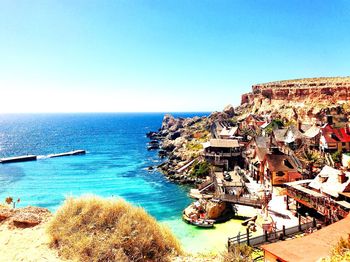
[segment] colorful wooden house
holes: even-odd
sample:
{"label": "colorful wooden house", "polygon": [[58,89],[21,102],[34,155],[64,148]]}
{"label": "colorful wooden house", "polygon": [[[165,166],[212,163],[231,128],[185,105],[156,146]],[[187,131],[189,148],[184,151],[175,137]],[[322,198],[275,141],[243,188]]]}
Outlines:
{"label": "colorful wooden house", "polygon": [[320,139],[320,148],[323,152],[342,151],[349,152],[350,150],[350,129],[348,125],[345,127],[339,128],[335,128],[332,124],[328,123],[323,126],[322,126],[320,130],[321,134]]}
{"label": "colorful wooden house", "polygon": [[292,157],[281,152],[276,149],[270,153],[266,154],[264,159],[262,163],[262,168],[264,176],[264,180],[270,181],[273,186],[279,186],[285,183],[294,181],[302,179],[302,175],[298,172],[297,165]]}

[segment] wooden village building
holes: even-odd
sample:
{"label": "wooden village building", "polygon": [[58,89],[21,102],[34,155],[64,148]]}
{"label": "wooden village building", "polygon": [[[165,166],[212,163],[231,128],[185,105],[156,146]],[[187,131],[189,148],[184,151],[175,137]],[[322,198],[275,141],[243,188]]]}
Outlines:
{"label": "wooden village building", "polygon": [[237,126],[235,127],[223,127],[220,132],[219,134],[219,138],[222,139],[233,139],[237,138],[238,134],[238,128]]}
{"label": "wooden village building", "polygon": [[315,125],[313,125],[307,130],[303,133],[304,141],[308,148],[313,149],[318,149],[320,144],[320,139],[321,135],[320,128]]}
{"label": "wooden village building", "polygon": [[299,129],[295,126],[288,126],[290,127],[280,129],[276,129],[272,131],[272,135],[278,146],[287,146],[292,149],[295,149],[299,147],[303,144],[303,135]]}
{"label": "wooden village building", "polygon": [[265,119],[262,117],[258,115],[253,114],[249,114],[240,124],[240,128],[242,129],[251,128],[255,130],[259,128],[264,124],[265,124]]}
{"label": "wooden village building", "polygon": [[203,143],[203,155],[208,162],[215,165],[225,165],[228,169],[228,167],[232,167],[239,162],[242,162],[237,160],[241,159],[242,146],[237,139],[211,139],[207,142]]}
{"label": "wooden village building", "polygon": [[350,173],[335,169],[329,166],[325,166],[321,171],[314,179],[297,181],[290,183],[286,183],[287,193],[287,209],[289,204],[288,198],[294,199],[298,204],[314,210],[323,216],[326,222],[333,222],[345,217],[349,214],[350,208],[350,203],[348,197],[350,190]]}
{"label": "wooden village building", "polygon": [[244,153],[243,151],[243,155],[245,158],[245,168],[249,170],[255,181],[261,181],[263,176],[263,171],[261,165],[265,157],[265,156],[269,151],[270,143],[270,139],[269,137],[261,136],[257,136],[252,139],[246,146]]}
{"label": "wooden village building", "polygon": [[344,151],[349,152],[350,150],[350,129],[348,125],[346,125],[346,127],[339,128],[335,128],[332,124],[328,123],[327,122],[320,130],[321,134],[320,139],[320,149],[324,152]]}
{"label": "wooden village building", "polygon": [[274,149],[273,151],[265,155],[263,162],[261,164],[261,168],[263,172],[263,176],[264,180],[268,180],[273,186],[281,186],[285,183],[294,181],[302,179],[302,175],[298,171],[297,165],[292,157],[279,151],[278,149]]}

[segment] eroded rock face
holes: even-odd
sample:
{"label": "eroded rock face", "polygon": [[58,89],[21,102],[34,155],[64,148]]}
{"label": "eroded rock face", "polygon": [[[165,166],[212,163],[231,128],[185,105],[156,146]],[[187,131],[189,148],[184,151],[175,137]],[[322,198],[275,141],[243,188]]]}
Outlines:
{"label": "eroded rock face", "polygon": [[248,103],[253,103],[257,97],[266,98],[273,100],[303,101],[309,99],[322,99],[343,100],[350,100],[350,77],[341,77],[327,78],[311,78],[273,82],[270,83],[253,85],[252,88],[253,92],[242,95],[241,104]]}
{"label": "eroded rock face", "polygon": [[[315,121],[323,121],[325,115],[324,108],[332,108],[340,106],[343,104],[350,104],[350,77],[325,77],[321,78],[311,78],[273,82],[263,84],[253,85],[251,93],[243,94],[240,107],[236,108],[236,112],[251,112],[263,115],[270,115],[276,118],[299,121],[306,123],[315,123]],[[350,110],[348,109],[342,112],[344,119],[348,117]]]}

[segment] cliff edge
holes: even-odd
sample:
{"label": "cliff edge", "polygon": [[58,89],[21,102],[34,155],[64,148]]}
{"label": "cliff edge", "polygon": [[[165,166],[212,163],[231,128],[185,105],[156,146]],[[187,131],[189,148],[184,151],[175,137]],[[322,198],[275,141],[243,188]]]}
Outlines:
{"label": "cliff edge", "polygon": [[341,106],[350,102],[350,77],[322,77],[318,78],[309,78],[289,80],[271,82],[262,84],[257,84],[252,86],[252,92],[248,93],[242,95],[240,108],[244,111],[248,111],[259,114],[278,114],[282,117],[308,122],[314,121],[323,116],[322,111],[326,108]]}

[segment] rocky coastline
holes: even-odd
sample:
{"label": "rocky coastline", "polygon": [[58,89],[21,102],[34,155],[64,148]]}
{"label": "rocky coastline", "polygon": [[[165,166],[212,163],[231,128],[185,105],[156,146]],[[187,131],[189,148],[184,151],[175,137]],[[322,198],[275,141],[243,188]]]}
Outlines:
{"label": "rocky coastline", "polygon": [[191,176],[191,169],[198,161],[202,161],[201,154],[203,147],[201,145],[212,137],[211,129],[216,122],[229,121],[236,115],[233,106],[229,105],[221,112],[214,112],[207,116],[188,118],[176,118],[170,114],[166,114],[163,119],[161,127],[156,131],[151,131],[145,135],[152,141],[157,141],[159,144],[159,149],[158,153],[159,157],[166,160],[156,168],[163,173],[169,180],[181,184],[197,184],[203,182],[204,178]]}
{"label": "rocky coastline", "polygon": [[[156,141],[159,157],[165,159],[163,163],[157,167],[169,180],[182,184],[194,184],[202,182],[202,178],[191,175],[194,165],[199,161],[204,161],[201,157],[202,144],[211,138],[215,138],[213,131],[217,123],[238,123],[244,120],[249,114],[268,115],[272,118],[281,119],[286,122],[293,123],[301,122],[304,123],[314,123],[318,121],[322,121],[327,115],[331,115],[335,118],[348,118],[350,114],[350,102],[335,102],[331,99],[326,99],[329,94],[330,90],[336,92],[338,98],[345,93],[350,93],[348,84],[350,77],[337,78],[317,78],[282,81],[253,85],[252,88],[253,92],[242,95],[242,104],[235,108],[231,105],[227,106],[222,112],[213,112],[208,116],[188,118],[176,118],[169,114],[164,116],[161,127],[156,131],[152,131],[147,134],[151,141]],[[270,90],[268,95],[266,95],[266,90]],[[148,169],[153,170],[155,166]],[[306,88],[308,93],[305,96]],[[287,96],[285,92],[289,92]]]}

